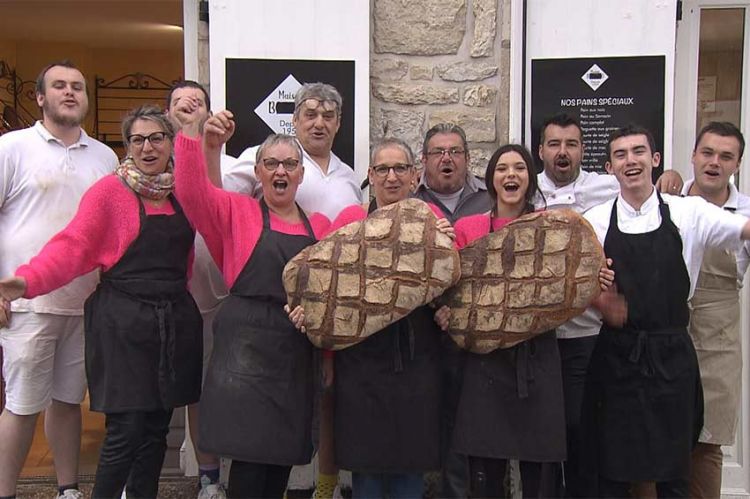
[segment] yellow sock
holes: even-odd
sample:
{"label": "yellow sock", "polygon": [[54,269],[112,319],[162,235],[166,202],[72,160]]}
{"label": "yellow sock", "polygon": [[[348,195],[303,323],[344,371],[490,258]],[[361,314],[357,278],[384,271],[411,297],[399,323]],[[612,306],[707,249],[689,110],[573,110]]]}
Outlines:
{"label": "yellow sock", "polygon": [[338,483],[338,474],[329,474],[319,473],[315,493],[313,499],[332,499],[335,487]]}

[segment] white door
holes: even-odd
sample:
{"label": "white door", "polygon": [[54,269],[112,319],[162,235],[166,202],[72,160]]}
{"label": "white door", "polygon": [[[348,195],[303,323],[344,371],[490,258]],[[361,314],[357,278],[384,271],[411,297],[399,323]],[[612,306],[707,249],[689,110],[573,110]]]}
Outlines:
{"label": "white door", "polygon": [[[676,50],[673,152],[674,166],[686,179],[692,178],[691,155],[697,131],[709,121],[731,121],[743,131],[746,141],[750,141],[750,20],[750,0],[683,0],[682,5],[682,20],[678,21]],[[742,298],[743,381],[740,423],[735,445],[724,447],[724,460],[722,497],[750,497],[750,279],[746,278]],[[746,151],[737,182],[741,192],[750,195],[750,171]]]}

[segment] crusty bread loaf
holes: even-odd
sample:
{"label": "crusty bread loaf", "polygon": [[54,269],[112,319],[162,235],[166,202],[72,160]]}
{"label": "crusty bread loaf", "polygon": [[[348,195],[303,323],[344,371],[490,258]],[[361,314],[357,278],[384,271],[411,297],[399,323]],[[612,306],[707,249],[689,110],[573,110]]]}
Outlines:
{"label": "crusty bread loaf", "polygon": [[338,350],[357,343],[403,317],[418,307],[428,303],[458,281],[460,269],[459,257],[450,238],[436,229],[437,219],[427,204],[420,200],[409,199],[376,210],[366,220],[353,223],[341,228],[315,244],[306,248],[286,264],[283,274],[283,281],[290,306],[302,305],[305,311],[305,325],[308,337],[312,343],[321,348]]}
{"label": "crusty bread loaf", "polygon": [[598,273],[604,262],[604,253],[591,226],[582,216],[570,210],[564,209],[532,213],[518,218],[501,229],[475,241],[461,250],[461,278],[457,285],[447,291],[439,301],[451,307],[450,335],[460,347],[475,353],[487,353],[499,348],[508,348],[560,325],[582,312],[599,293]]}

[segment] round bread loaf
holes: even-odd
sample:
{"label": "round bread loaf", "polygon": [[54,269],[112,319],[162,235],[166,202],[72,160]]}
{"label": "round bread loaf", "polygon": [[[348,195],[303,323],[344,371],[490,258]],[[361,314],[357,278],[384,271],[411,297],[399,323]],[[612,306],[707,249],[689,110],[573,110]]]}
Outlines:
{"label": "round bread loaf", "polygon": [[428,303],[458,281],[460,269],[459,257],[451,239],[436,228],[437,219],[427,204],[417,199],[409,199],[378,209],[362,221],[345,226],[305,249],[288,262],[283,273],[283,282],[290,306],[302,305],[305,311],[306,333],[311,342],[321,348],[339,350],[355,344],[405,316],[418,307]]}
{"label": "round bread loaf", "polygon": [[603,250],[590,224],[578,214],[567,208],[533,213],[518,218],[501,229],[475,241],[461,250],[461,280],[438,300],[451,308],[449,335],[460,347],[475,353],[487,353],[499,348],[508,348],[558,326],[581,313],[600,292],[598,274],[605,261]]}

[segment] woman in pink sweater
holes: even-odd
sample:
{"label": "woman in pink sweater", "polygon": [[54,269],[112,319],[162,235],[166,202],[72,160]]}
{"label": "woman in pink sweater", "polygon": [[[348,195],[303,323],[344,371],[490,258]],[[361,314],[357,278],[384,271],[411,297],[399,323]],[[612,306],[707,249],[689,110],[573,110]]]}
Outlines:
{"label": "woman in pink sweater", "polygon": [[191,268],[194,232],[173,193],[172,157],[174,130],[162,111],[152,105],[134,109],[124,120],[122,127],[128,155],[113,175],[103,178],[89,189],[82,198],[78,212],[68,226],[50,240],[29,263],[18,268],[14,277],[0,281],[0,294],[4,299],[29,298],[48,293],[79,276],[95,270],[101,271],[101,283],[85,303],[86,366],[91,409],[106,413],[106,433],[99,460],[93,492],[94,498],[119,498],[125,486],[129,497],[153,498],[157,496],[159,476],[166,448],[166,437],[173,408],[196,402],[200,395],[202,343],[200,314],[187,289],[187,271]]}
{"label": "woman in pink sweater", "polygon": [[[233,459],[228,488],[228,497],[282,498],[292,465],[309,463],[312,455],[313,348],[309,341],[295,329],[284,310],[286,299],[281,276],[287,261],[323,234],[329,226],[329,220],[321,214],[306,215],[293,200],[303,178],[302,153],[297,140],[287,135],[272,135],[258,148],[255,173],[262,185],[263,197],[260,201],[216,188],[209,182],[197,127],[188,127],[176,139],[176,189],[189,218],[203,235],[210,252],[223,274],[230,293],[216,316],[214,324],[214,349],[209,364],[200,404],[200,450]],[[228,138],[234,128],[230,113],[224,111],[209,119],[206,125],[205,139],[210,147]]]}

